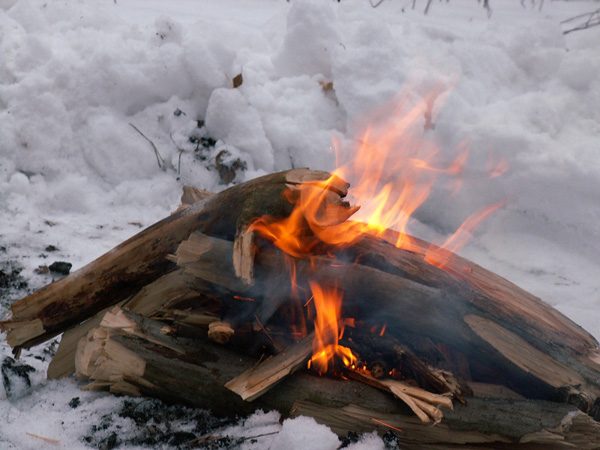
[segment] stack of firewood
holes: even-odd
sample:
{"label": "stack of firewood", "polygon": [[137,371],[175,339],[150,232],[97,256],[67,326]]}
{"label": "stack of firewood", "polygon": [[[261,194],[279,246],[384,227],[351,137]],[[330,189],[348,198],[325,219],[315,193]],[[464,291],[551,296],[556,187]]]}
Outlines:
{"label": "stack of firewood", "polygon": [[[84,381],[84,389],[105,389],[117,394],[146,395],[211,409],[217,415],[237,416],[261,408],[280,410],[284,416],[309,415],[341,434],[374,430],[395,433],[406,448],[442,448],[462,444],[487,448],[551,448],[564,446],[599,448],[600,440],[600,386],[600,351],[594,338],[550,306],[502,278],[454,254],[443,269],[426,263],[423,255],[432,245],[412,237],[412,249],[395,248],[396,232],[390,231],[381,238],[367,234],[346,246],[321,245],[309,259],[294,258],[295,280],[291,285],[288,270],[290,257],[248,230],[257,217],[288,217],[294,206],[284,194],[328,177],[328,173],[298,169],[259,178],[213,194],[186,187],[178,212],[158,222],[76,272],[13,304],[11,320],[0,323],[16,353],[64,332],[58,350],[48,369],[49,379],[75,374]],[[303,333],[292,332],[292,317],[298,309],[292,300],[299,292],[309,292],[308,280],[340,287],[344,294],[342,316],[353,318],[340,341],[357,355],[357,362],[351,366],[340,364],[325,374],[306,367],[314,351],[310,301],[299,308],[306,327]],[[349,187],[341,180],[328,195],[345,220],[352,210],[342,199]]]}

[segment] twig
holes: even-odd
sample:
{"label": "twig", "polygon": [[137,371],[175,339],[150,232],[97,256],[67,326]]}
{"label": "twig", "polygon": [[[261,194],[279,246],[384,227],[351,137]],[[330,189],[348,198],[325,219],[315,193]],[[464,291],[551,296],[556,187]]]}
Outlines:
{"label": "twig", "polygon": [[156,146],[153,141],[148,138],[145,134],[132,123],[130,121],[129,125],[136,131],[146,140],[149,142],[153,149],[157,160],[158,166],[161,170],[165,171],[166,169],[166,165],[164,160],[160,154]]}
{"label": "twig", "polygon": [[274,341],[270,334],[260,320],[257,314],[255,314],[255,319],[257,324],[263,333],[264,333],[271,343],[276,351],[279,353],[282,351],[281,347]]}
{"label": "twig", "polygon": [[[186,443],[186,447],[191,448],[191,446],[197,446],[201,444],[205,444],[225,437],[227,436],[221,436],[210,434],[206,435],[200,436]],[[275,431],[273,432],[265,433],[257,435],[238,438],[236,440],[236,446],[248,440],[255,439],[262,437],[278,434],[280,431]]]}
{"label": "twig", "polygon": [[46,437],[32,433],[28,432],[26,432],[26,436],[27,435],[34,438],[53,445],[59,445],[60,441],[59,440]]}
{"label": "twig", "polygon": [[561,24],[564,24],[572,22],[576,20],[582,19],[587,17],[587,20],[584,20],[583,22],[576,26],[567,30],[563,31],[564,36],[565,35],[575,31],[584,30],[596,26],[600,25],[600,9],[583,14],[561,21]]}
{"label": "twig", "polygon": [[180,175],[181,159],[182,155],[185,150],[179,147],[175,141],[173,137],[172,133],[170,133],[169,136],[175,147],[178,151],[178,159],[177,174]]}
{"label": "twig", "polygon": [[581,14],[572,17],[561,21],[560,23],[563,24],[585,17],[591,14],[598,13],[600,10],[600,9],[598,10]]}
{"label": "twig", "polygon": [[483,8],[487,11],[488,19],[490,18],[492,14],[492,10],[490,4],[489,5],[489,0],[483,0]]}
{"label": "twig", "polygon": [[279,432],[280,431],[275,431],[273,432],[265,433],[257,435],[240,438],[242,439],[242,442],[248,440],[252,439],[256,439],[262,437],[278,434]]}
{"label": "twig", "polygon": [[424,15],[427,15],[429,11],[430,5],[431,7],[432,0],[428,0],[428,1],[425,8],[424,13]]}

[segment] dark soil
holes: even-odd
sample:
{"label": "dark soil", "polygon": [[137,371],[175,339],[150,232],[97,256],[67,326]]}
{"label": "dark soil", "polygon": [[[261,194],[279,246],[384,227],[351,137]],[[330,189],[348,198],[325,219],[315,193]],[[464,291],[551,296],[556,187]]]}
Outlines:
{"label": "dark soil", "polygon": [[[218,436],[217,430],[236,421],[219,419],[212,416],[209,411],[191,408],[180,405],[168,405],[156,399],[124,399],[114,412],[102,416],[97,424],[92,425],[82,440],[91,447],[106,450],[128,445],[152,448],[163,448],[184,449],[197,448],[220,449],[236,448],[240,442],[236,439]],[[78,402],[72,400],[69,404]]]}
{"label": "dark soil", "polygon": [[28,282],[21,274],[23,267],[15,261],[2,261],[0,253],[0,317],[2,317],[3,310],[9,306],[13,301],[27,294],[28,287]]}
{"label": "dark soil", "polygon": [[0,371],[2,378],[4,389],[7,397],[11,398],[15,392],[14,391],[14,384],[24,384],[27,388],[31,388],[31,382],[29,374],[36,371],[34,368],[21,362],[17,361],[11,357],[5,357],[0,365]]}

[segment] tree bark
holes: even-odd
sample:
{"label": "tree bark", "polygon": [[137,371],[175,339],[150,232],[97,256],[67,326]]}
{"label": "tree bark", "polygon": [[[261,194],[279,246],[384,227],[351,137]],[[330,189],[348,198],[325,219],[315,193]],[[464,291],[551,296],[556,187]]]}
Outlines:
{"label": "tree bark", "polygon": [[[400,249],[389,243],[398,240],[397,232],[389,231],[381,238],[365,235],[351,244],[333,248],[322,243],[310,260],[294,259],[299,287],[309,293],[308,279],[330,286],[338,285],[344,296],[342,316],[360,321],[364,324],[347,332],[357,343],[370,326],[387,326],[387,333],[432,367],[448,370],[470,381],[504,385],[526,397],[570,402],[587,412],[600,416],[600,353],[595,339],[556,310],[504,279],[468,261],[414,238],[410,238],[410,246]],[[289,273],[286,268],[291,260],[265,241],[257,240],[248,233],[248,225],[260,216],[287,217],[293,206],[281,195],[299,184],[327,178],[328,173],[299,169],[266,176],[231,188],[179,211],[145,230],[70,276],[49,286],[14,304],[12,320],[0,324],[8,333],[8,342],[17,349],[39,343],[132,296],[129,307],[150,315],[168,298],[182,298],[201,303],[216,298],[217,310],[208,310],[233,330],[252,322],[266,323],[279,313],[282,305],[291,298]],[[335,206],[328,217],[334,225],[354,210],[340,201],[349,186],[341,180],[334,180],[327,192]],[[99,329],[91,321],[73,330],[61,355],[63,361],[55,373],[59,376],[69,372],[74,343],[85,327]],[[392,353],[393,345],[382,338],[373,348]],[[447,263],[443,269],[427,261],[431,254]]]}
{"label": "tree bark", "polygon": [[288,186],[300,184],[307,181],[328,179],[329,173],[304,169],[297,169],[264,176],[230,188],[181,210],[149,227],[74,273],[39,290],[12,305],[12,320],[0,323],[0,329],[7,331],[7,342],[17,351],[43,342],[92,316],[107,307],[117,303],[132,295],[145,285],[175,268],[166,256],[174,252],[180,242],[188,237],[192,231],[199,230],[211,235],[231,240],[255,218],[264,215],[284,217],[290,213],[292,205],[281,196]]}
{"label": "tree bark", "polygon": [[[583,411],[589,412],[600,395],[600,370],[592,357],[596,351],[592,346],[584,355],[564,342],[557,346],[553,327],[544,341],[545,327],[521,328],[515,326],[529,320],[530,310],[511,301],[502,303],[503,297],[492,297],[492,290],[479,289],[477,285],[466,282],[411,256],[411,262],[427,273],[437,269],[441,280],[434,286],[422,284],[405,276],[407,264],[401,265],[403,259],[392,257],[402,251],[388,244],[379,249],[380,241],[368,239],[376,245],[366,247],[364,242],[355,248],[373,260],[383,259],[387,272],[365,264],[358,257],[350,260],[359,262],[350,264],[341,262],[354,247],[336,259],[315,256],[311,261],[296,260],[297,285],[306,287],[308,278],[325,285],[339,284],[344,296],[342,316],[359,318],[368,324],[387,324],[387,334],[407,346],[420,357],[434,366],[453,370],[444,366],[444,357],[466,361],[468,366],[461,376],[473,381],[504,385],[529,398],[570,401],[579,405]],[[279,307],[282,299],[290,298],[288,276],[285,270],[285,257],[278,251],[267,246],[260,249],[255,260],[256,283],[249,287],[235,276],[232,259],[232,243],[195,232],[179,249],[189,252],[188,244],[198,249],[191,262],[180,262],[185,272],[217,285],[256,299],[251,306],[244,308],[238,306],[224,313],[227,321],[234,324],[252,321],[255,313],[265,323]],[[533,305],[543,313],[560,316],[560,320],[574,326],[565,329],[565,334],[578,330],[585,337],[585,332],[538,300]],[[505,306],[502,314],[498,312],[500,304]],[[517,296],[522,291],[515,287]]]}
{"label": "tree bark", "polygon": [[284,416],[306,414],[329,426],[341,436],[351,432],[394,432],[403,448],[447,448],[460,444],[468,444],[478,448],[563,448],[570,443],[582,449],[596,448],[600,443],[600,424],[568,405],[536,400],[492,399],[470,399],[467,406],[460,405],[446,414],[441,424],[432,427],[423,425],[398,401],[390,395],[361,383],[318,377],[301,370],[289,376],[255,402],[246,402],[224,387],[225,382],[256,364],[253,359],[204,339],[188,340],[171,336],[163,324],[123,310],[123,316],[104,321],[80,341],[77,358],[78,375],[88,379],[90,389],[107,389],[112,392],[130,395],[151,395],[169,402],[178,402],[209,409],[217,415],[233,417],[250,413],[258,407],[279,410]]}

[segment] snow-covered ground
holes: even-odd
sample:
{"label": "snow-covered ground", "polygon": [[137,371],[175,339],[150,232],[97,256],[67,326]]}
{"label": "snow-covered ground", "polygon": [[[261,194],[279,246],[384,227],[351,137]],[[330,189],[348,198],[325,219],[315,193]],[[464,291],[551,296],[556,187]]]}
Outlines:
{"label": "snow-covered ground", "polygon": [[[535,293],[600,338],[600,28],[563,35],[560,20],[600,7],[598,2],[546,1],[541,10],[529,0],[491,0],[492,17],[474,0],[434,2],[427,16],[422,13],[426,1],[391,0],[373,9],[368,1],[198,0],[0,0],[0,270],[7,273],[10,261],[22,266],[21,277],[34,289],[52,280],[48,275],[34,273],[34,268],[58,260],[70,261],[76,269],[176,208],[182,183],[214,190],[265,173],[293,166],[333,169],[332,137],[351,150],[372,111],[403,91],[407,103],[417,102],[434,89],[443,88],[445,100],[433,104],[433,128],[423,132],[424,118],[414,126],[440,149],[439,162],[452,161],[466,140],[470,151],[460,193],[452,198],[438,189],[417,213],[412,232],[440,243],[470,214],[485,204],[506,198],[508,204],[480,227],[462,254]],[[25,353],[22,360],[33,367],[29,387],[17,369],[3,369],[11,387],[8,397],[0,385],[0,448],[57,448],[36,435],[58,440],[58,447],[74,449],[110,443],[111,432],[128,448],[145,448],[139,433],[144,427],[124,411],[124,400],[80,391],[75,381],[46,382],[44,374],[50,348],[44,346]],[[239,425],[210,424],[234,437],[276,433],[240,443],[233,438],[226,445],[250,448],[334,448],[340,444],[332,432],[304,418],[279,423],[275,413],[258,413]],[[192,431],[199,412],[192,411],[172,423],[181,432]],[[485,177],[491,161],[506,161],[510,169],[500,178]],[[353,448],[383,448],[383,440],[368,434]],[[161,170],[151,146],[130,124],[135,126],[154,142],[163,161]],[[12,297],[22,294],[18,281],[3,294]],[[398,120],[394,115],[380,116],[378,126]],[[232,79],[242,72],[243,85],[233,90]],[[2,359],[11,351],[0,342]],[[6,297],[0,315],[6,313]]]}

